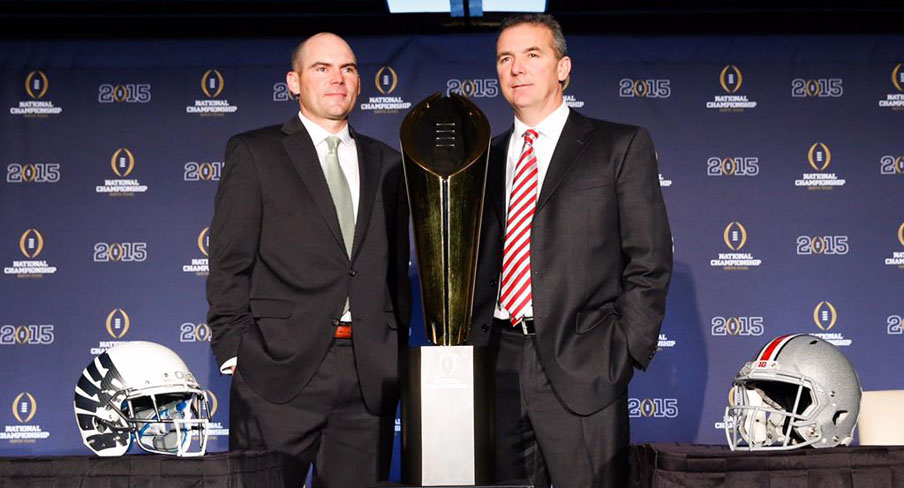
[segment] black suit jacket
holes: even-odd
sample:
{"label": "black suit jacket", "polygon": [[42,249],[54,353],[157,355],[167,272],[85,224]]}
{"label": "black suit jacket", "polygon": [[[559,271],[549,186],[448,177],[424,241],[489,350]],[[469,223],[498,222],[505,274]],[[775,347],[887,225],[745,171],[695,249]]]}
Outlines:
{"label": "black suit jacket", "polygon": [[342,315],[345,299],[349,297],[353,320],[353,342],[359,380],[366,405],[372,413],[394,412],[398,393],[398,353],[400,344],[407,343],[410,291],[408,283],[408,214],[398,153],[378,141],[352,132],[358,152],[360,192],[352,257],[346,254],[335,209],[313,142],[297,116],[285,124],[236,135],[227,144],[224,173],[219,184],[211,227],[210,266],[207,291],[213,351],[219,364],[236,355],[243,378],[260,396],[274,403],[287,403],[308,383],[324,357],[332,340],[334,322]]}
{"label": "black suit jacket", "polygon": [[[645,369],[656,349],[672,267],[671,235],[659,183],[655,152],[648,132],[641,128],[587,118],[571,110],[552,157],[538,199],[531,232],[532,293],[538,355],[557,395],[570,410],[583,415],[595,412],[617,399],[626,389],[635,365]],[[505,167],[511,129],[492,140],[480,244],[472,344],[487,344],[497,296],[505,225]]]}

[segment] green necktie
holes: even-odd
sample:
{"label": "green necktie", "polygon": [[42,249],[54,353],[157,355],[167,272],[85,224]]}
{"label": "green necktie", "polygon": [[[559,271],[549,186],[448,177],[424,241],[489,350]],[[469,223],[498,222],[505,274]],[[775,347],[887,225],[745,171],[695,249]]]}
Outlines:
{"label": "green necktie", "polygon": [[351,192],[347,179],[339,164],[338,151],[338,146],[341,140],[336,136],[328,136],[326,140],[328,147],[328,152],[326,158],[326,178],[335,207],[343,239],[348,256],[351,256],[355,227],[355,219]]}
{"label": "green necktie", "polygon": [[[340,167],[338,155],[338,146],[340,142],[340,138],[336,136],[328,136],[326,140],[328,147],[328,152],[326,158],[326,178],[337,214],[343,239],[348,256],[351,257],[355,228],[355,219],[351,191],[344,173]],[[349,300],[346,298],[343,315],[350,309]]]}

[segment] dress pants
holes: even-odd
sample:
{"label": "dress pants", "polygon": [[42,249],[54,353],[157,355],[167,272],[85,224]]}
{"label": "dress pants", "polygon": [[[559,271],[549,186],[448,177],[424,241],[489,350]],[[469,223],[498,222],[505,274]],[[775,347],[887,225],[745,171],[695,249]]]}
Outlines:
{"label": "dress pants", "polygon": [[627,455],[630,442],[626,392],[612,404],[587,416],[578,415],[563,405],[553,388],[539,360],[534,336],[525,336],[519,327],[512,327],[506,322],[494,320],[492,343],[495,357],[496,481],[514,484],[528,482],[539,488],[548,488],[551,484],[556,488],[620,488],[627,485],[628,477]]}
{"label": "dress pants", "polygon": [[326,356],[309,384],[293,399],[285,404],[273,404],[257,395],[243,380],[240,363],[233,377],[230,395],[230,450],[248,449],[277,451],[283,455],[285,488],[302,487],[310,465],[315,464],[311,488],[359,488],[368,487],[388,478],[393,434],[394,416],[375,416],[368,412],[361,395],[351,339],[334,339]]}

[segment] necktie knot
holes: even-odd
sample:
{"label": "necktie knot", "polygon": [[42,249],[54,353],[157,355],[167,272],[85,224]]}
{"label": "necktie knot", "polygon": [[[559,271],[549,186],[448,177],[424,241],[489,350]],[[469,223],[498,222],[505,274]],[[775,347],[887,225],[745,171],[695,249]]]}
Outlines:
{"label": "necktie knot", "polygon": [[337,154],[338,146],[342,140],[337,136],[332,135],[327,137],[326,136],[326,140],[328,147],[329,153]]}
{"label": "necktie knot", "polygon": [[532,145],[538,136],[538,133],[533,129],[529,129],[525,131],[523,136],[527,145]]}

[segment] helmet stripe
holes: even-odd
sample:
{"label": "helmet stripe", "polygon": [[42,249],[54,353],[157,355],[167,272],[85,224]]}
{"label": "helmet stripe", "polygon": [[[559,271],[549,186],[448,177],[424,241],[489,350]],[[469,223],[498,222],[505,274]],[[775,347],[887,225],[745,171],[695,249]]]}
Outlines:
{"label": "helmet stripe", "polygon": [[776,338],[765,347],[759,356],[758,361],[768,361],[776,356],[783,345],[792,338],[801,334],[788,334]]}

